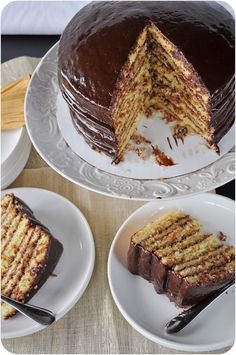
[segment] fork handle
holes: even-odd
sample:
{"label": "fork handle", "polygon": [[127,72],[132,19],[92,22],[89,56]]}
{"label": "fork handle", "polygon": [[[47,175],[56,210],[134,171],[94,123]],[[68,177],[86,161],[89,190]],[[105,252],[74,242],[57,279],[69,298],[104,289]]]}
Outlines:
{"label": "fork handle", "polygon": [[172,333],[176,333],[183,329],[185,327],[202,311],[219,296],[231,286],[235,283],[235,280],[232,280],[232,281],[198,304],[197,304],[190,308],[184,311],[172,319],[166,324],[165,328],[166,332],[170,334]]}
{"label": "fork handle", "polygon": [[28,304],[24,304],[8,297],[3,295],[1,295],[1,300],[8,304],[12,306],[21,313],[31,319],[42,325],[48,325],[52,324],[55,320],[55,315],[50,311],[46,309],[32,305]]}

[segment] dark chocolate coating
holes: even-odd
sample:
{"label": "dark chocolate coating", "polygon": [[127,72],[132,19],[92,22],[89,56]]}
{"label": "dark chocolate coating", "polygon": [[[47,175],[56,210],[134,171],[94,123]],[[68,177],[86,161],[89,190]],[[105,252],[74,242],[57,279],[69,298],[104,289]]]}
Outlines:
{"label": "dark chocolate coating", "polygon": [[37,275],[37,278],[32,287],[29,293],[25,296],[23,300],[25,303],[29,301],[42,286],[47,280],[55,268],[60,258],[63,251],[63,247],[61,243],[54,237],[50,233],[49,229],[36,219],[32,211],[26,203],[19,198],[15,196],[13,196],[15,204],[16,204],[18,209],[25,213],[30,220],[33,226],[38,226],[50,235],[50,242],[46,257],[43,265],[40,269]]}
{"label": "dark chocolate coating", "polygon": [[166,285],[166,289],[167,295],[171,301],[174,301],[178,306],[182,307],[186,307],[200,302],[227,284],[234,279],[235,275],[233,273],[229,274],[228,278],[214,282],[209,283],[205,285],[190,285],[186,280],[186,279],[177,274],[173,271],[169,271],[167,280]]}
{"label": "dark chocolate coating", "polygon": [[166,292],[169,299],[177,305],[181,307],[197,304],[234,279],[235,273],[229,274],[228,278],[222,280],[218,280],[201,285],[191,285],[182,277],[161,263],[158,257],[154,254],[146,250],[140,245],[136,245],[131,242],[130,245],[127,258],[129,271],[144,278],[153,284],[157,293],[162,293]]}
{"label": "dark chocolate coating", "polygon": [[85,7],[75,15],[66,28],[60,40],[58,56],[58,76],[60,88],[65,99],[74,113],[73,118],[77,128],[92,146],[107,153],[112,156],[116,156],[116,142],[110,109],[121,69],[124,65],[132,48],[135,44],[138,36],[147,23],[153,22],[164,35],[181,51],[200,77],[204,88],[210,93],[212,104],[212,126],[216,129],[215,142],[218,142],[231,126],[234,120],[234,19],[223,7],[215,2],[196,1],[140,1],[125,2],[121,1],[93,2]]}
{"label": "dark chocolate coating", "polygon": [[153,283],[156,292],[161,294],[165,292],[165,284],[167,277],[168,269],[162,264],[157,256],[149,252],[139,245],[135,245],[131,243],[129,248],[128,255],[128,267],[129,271],[140,276]]}

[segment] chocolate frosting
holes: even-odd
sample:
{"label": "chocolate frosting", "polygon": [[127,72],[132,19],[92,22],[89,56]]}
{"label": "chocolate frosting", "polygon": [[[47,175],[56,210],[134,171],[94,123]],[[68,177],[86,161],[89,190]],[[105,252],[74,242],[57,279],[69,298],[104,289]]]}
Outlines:
{"label": "chocolate frosting", "polygon": [[212,125],[216,130],[215,141],[218,142],[231,126],[234,120],[233,110],[234,74],[234,20],[230,13],[221,6],[215,2],[195,1],[134,1],[130,2],[120,1],[110,2],[92,2],[76,14],[66,28],[60,40],[58,56],[58,72],[59,84],[63,95],[73,112],[77,128],[95,148],[103,149],[111,155],[116,151],[116,142],[110,108],[119,74],[126,61],[131,49],[135,44],[138,36],[147,23],[153,22],[159,29],[184,55],[188,62],[192,64],[210,95],[212,102]]}

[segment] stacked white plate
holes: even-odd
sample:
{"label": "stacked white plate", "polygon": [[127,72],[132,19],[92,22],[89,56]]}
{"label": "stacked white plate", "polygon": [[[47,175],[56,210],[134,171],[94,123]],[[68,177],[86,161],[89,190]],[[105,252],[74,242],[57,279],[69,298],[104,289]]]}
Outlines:
{"label": "stacked white plate", "polygon": [[2,132],[1,139],[1,188],[3,189],[10,185],[17,177],[23,169],[28,159],[30,152],[31,147],[31,143],[29,138],[25,127],[19,128],[14,130],[6,131]]}
{"label": "stacked white plate", "polygon": [[[3,189],[10,185],[17,177],[23,169],[28,159],[30,153],[31,143],[27,131],[25,127],[7,131],[1,132],[1,189]],[[39,61],[39,58],[19,57],[6,62],[1,65],[2,82],[2,86],[14,81],[27,74],[33,72]]]}

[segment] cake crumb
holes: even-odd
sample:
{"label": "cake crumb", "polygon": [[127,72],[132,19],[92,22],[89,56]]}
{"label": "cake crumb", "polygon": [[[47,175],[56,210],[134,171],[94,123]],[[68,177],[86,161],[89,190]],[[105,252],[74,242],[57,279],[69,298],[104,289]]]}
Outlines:
{"label": "cake crumb", "polygon": [[171,150],[173,150],[169,137],[167,137],[167,141]]}
{"label": "cake crumb", "polygon": [[184,126],[179,126],[181,125],[177,124],[174,127],[174,134],[175,134],[177,138],[184,137],[188,134],[188,128]]}
{"label": "cake crumb", "polygon": [[176,124],[173,129],[174,131],[173,136],[175,140],[177,146],[178,146],[177,139],[180,139],[184,145],[184,138],[187,136],[188,132],[188,128],[184,126],[180,126],[179,124]]}
{"label": "cake crumb", "polygon": [[143,144],[141,143],[151,144],[151,141],[147,139],[143,136],[140,134],[134,134],[131,139],[133,141],[138,145]]}
{"label": "cake crumb", "polygon": [[141,160],[145,160],[145,155],[146,149],[144,148],[135,148],[134,151],[141,159]]}
{"label": "cake crumb", "polygon": [[170,123],[171,122],[176,121],[176,118],[173,114],[167,113],[165,111],[163,119],[166,123]]}
{"label": "cake crumb", "polygon": [[173,133],[173,137],[176,145],[178,148],[178,142],[177,138]]}
{"label": "cake crumb", "polygon": [[144,147],[135,147],[128,143],[126,147],[126,152],[129,151],[131,151],[137,154],[141,159],[141,160],[145,160],[146,152],[146,148]]}
{"label": "cake crumb", "polygon": [[128,151],[132,151],[133,149],[132,145],[129,143],[126,145],[126,149],[124,150]]}
{"label": "cake crumb", "polygon": [[170,166],[175,165],[175,164],[172,158],[168,156],[163,152],[159,149],[157,145],[155,146],[152,145],[152,151],[153,149],[152,156],[156,164],[166,166]]}
{"label": "cake crumb", "polygon": [[153,113],[153,112],[152,108],[146,108],[145,110],[145,114],[148,120],[149,119],[150,119]]}
{"label": "cake crumb", "polygon": [[218,234],[218,238],[222,241],[226,241],[227,240],[227,236],[222,232],[220,231]]}

